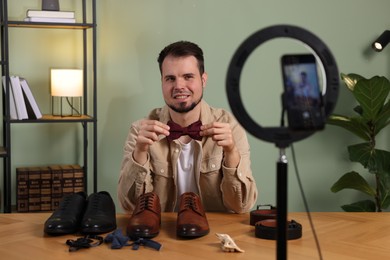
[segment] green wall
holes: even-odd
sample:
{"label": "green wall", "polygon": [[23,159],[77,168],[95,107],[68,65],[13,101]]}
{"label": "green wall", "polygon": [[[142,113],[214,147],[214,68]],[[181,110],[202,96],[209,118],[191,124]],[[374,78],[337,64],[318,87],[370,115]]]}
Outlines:
{"label": "green wall", "polygon": [[[254,32],[271,25],[284,24],[300,26],[314,33],[326,43],[335,57],[340,72],[348,73],[353,72],[368,77],[375,75],[389,76],[390,47],[379,54],[370,50],[371,43],[379,34],[388,29],[390,2],[386,0],[329,0],[325,1],[305,0],[138,0],[97,0],[98,34],[98,189],[110,191],[116,201],[116,188],[122,157],[122,149],[131,122],[147,115],[150,109],[164,105],[161,96],[159,72],[156,60],[158,53],[166,44],[179,40],[190,40],[198,43],[204,50],[209,78],[204,97],[209,104],[230,110],[225,90],[225,78],[231,57],[241,43]],[[330,192],[331,185],[345,172],[355,169],[365,174],[361,167],[348,162],[346,146],[357,141],[344,130],[328,125],[324,130],[294,144],[300,176],[311,211],[339,211],[341,204],[353,202],[359,195],[353,191],[345,191],[335,194]],[[65,66],[76,67],[81,66],[80,34],[76,32],[62,31],[16,29],[11,32],[11,73],[23,75],[28,79],[43,112],[50,113],[48,78],[48,68]],[[247,62],[242,75],[242,92],[245,105],[251,115],[263,126],[275,126],[279,123],[282,86],[278,57],[284,53],[294,51],[307,51],[300,43],[287,39],[272,40],[256,50]],[[47,125],[30,125],[13,125],[13,167],[25,165],[44,165],[50,163],[73,163],[81,158],[77,148],[81,141],[80,136],[81,126]],[[259,190],[258,204],[276,204],[276,162],[280,152],[274,144],[265,142],[249,135],[252,154],[252,166]],[[288,195],[290,211],[304,211],[302,199],[294,169],[291,151],[287,149],[289,164],[289,186]],[[40,8],[40,0],[19,0],[9,4],[13,11],[9,15],[14,19],[23,19],[27,8]],[[340,94],[335,112],[349,113],[354,105],[352,98],[340,83]],[[62,10],[78,10],[80,1],[64,1],[60,2]],[[390,149],[388,131],[380,136],[380,146],[384,149]]]}

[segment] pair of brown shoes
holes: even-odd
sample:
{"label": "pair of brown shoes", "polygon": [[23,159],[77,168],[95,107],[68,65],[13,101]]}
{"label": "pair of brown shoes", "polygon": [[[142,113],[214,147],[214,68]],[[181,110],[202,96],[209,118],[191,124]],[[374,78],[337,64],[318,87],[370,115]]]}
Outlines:
{"label": "pair of brown shoes", "polygon": [[[127,226],[127,233],[129,237],[133,239],[142,238],[152,238],[158,235],[161,225],[161,208],[158,196],[153,191],[142,195],[138,198],[134,212]],[[194,238],[203,236],[209,233],[209,225],[199,196],[192,192],[188,192],[181,195],[180,198],[176,230],[177,236],[185,238]]]}

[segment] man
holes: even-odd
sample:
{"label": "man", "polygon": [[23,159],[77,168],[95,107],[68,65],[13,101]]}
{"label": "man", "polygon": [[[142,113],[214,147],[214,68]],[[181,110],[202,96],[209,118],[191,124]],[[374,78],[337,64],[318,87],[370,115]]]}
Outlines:
{"label": "man", "polygon": [[295,96],[302,98],[309,98],[311,95],[311,93],[310,93],[313,88],[310,83],[308,79],[307,73],[304,71],[303,70],[300,74],[300,81],[295,91]]}
{"label": "man", "polygon": [[[162,92],[166,106],[152,110],[148,117],[133,123],[129,132],[124,148],[124,156],[121,169],[118,187],[118,198],[123,208],[129,212],[133,212],[136,206],[138,198],[143,194],[153,192],[159,199],[162,211],[174,211],[179,209],[180,203],[179,199],[182,194],[190,192],[198,195],[206,211],[220,211],[241,213],[250,211],[257,199],[257,190],[250,166],[250,151],[245,131],[237,122],[231,114],[224,110],[211,107],[202,99],[208,76],[204,70],[203,52],[196,44],[184,41],[179,41],[164,48],[159,55],[158,60],[161,74]],[[177,125],[185,127],[200,120],[199,141],[192,138],[188,132],[174,140],[170,140]]]}

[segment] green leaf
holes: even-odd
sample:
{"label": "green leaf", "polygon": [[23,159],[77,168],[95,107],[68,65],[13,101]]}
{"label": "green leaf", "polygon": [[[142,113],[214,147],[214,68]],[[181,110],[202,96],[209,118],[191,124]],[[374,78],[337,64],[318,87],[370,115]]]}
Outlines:
{"label": "green leaf", "polygon": [[380,176],[379,174],[380,182],[380,186],[379,184],[380,189],[381,205],[382,209],[387,209],[390,205],[390,174],[381,174]]}
{"label": "green leaf", "polygon": [[353,189],[364,193],[376,199],[361,201],[351,204],[341,206],[346,211],[374,211],[384,209],[390,206],[390,152],[378,149],[376,149],[376,135],[385,128],[390,125],[390,99],[388,99],[390,91],[390,82],[387,78],[378,76],[367,79],[357,74],[345,74],[341,73],[341,77],[347,87],[352,93],[358,104],[352,109],[357,113],[350,117],[336,114],[330,116],[327,121],[328,124],[339,126],[364,140],[366,142],[348,146],[349,158],[351,162],[357,162],[367,169],[369,173],[375,174],[376,183],[371,187],[365,179],[358,173],[353,171],[345,174],[331,187],[332,192],[337,192],[344,189]]}
{"label": "green leaf", "polygon": [[359,105],[358,105],[352,110],[355,111],[358,115],[362,116],[363,112],[363,110],[361,106]]}
{"label": "green leaf", "polygon": [[388,100],[386,104],[385,104],[375,120],[374,119],[373,123],[375,126],[375,135],[376,135],[384,128],[388,125],[390,124],[390,100]]}
{"label": "green leaf", "polygon": [[377,172],[374,160],[373,149],[370,143],[363,143],[359,144],[348,146],[349,159],[353,162],[357,162],[361,163],[364,168],[367,168],[373,171],[369,171],[371,172]]}
{"label": "green leaf", "polygon": [[357,74],[352,74],[354,73],[347,74],[341,73],[341,78],[345,84],[348,88],[349,90],[353,91],[356,84],[358,80],[363,79],[364,79],[363,77]]}
{"label": "green leaf", "polygon": [[349,158],[352,162],[358,162],[362,164],[362,166],[368,169],[370,173],[389,173],[390,167],[390,152],[383,150],[378,149],[374,149],[368,142],[359,144],[348,146]]}
{"label": "green leaf", "polygon": [[329,117],[327,121],[328,124],[338,126],[343,128],[347,130],[366,141],[370,141],[370,130],[367,125],[361,117],[348,117],[340,115],[334,114]]}
{"label": "green leaf", "polygon": [[361,106],[363,111],[362,116],[368,121],[374,121],[384,105],[390,90],[390,82],[384,77],[375,76],[370,79],[362,79],[358,80],[354,87],[353,92],[354,96]]}
{"label": "green leaf", "polygon": [[341,206],[342,209],[347,212],[375,212],[376,210],[376,206],[374,202],[370,200],[364,200],[362,201],[357,202],[350,204]]}
{"label": "green leaf", "polygon": [[374,197],[376,193],[375,191],[360,174],[354,171],[352,171],[345,174],[331,187],[331,191],[335,193],[341,190],[346,189],[354,189],[362,192],[370,196]]}

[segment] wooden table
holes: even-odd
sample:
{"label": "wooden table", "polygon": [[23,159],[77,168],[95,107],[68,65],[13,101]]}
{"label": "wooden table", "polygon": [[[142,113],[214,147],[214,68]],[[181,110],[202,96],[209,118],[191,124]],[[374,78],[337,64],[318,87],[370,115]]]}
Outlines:
{"label": "wooden table", "polygon": [[[136,251],[127,246],[120,249],[111,249],[109,244],[103,244],[97,247],[72,252],[68,251],[69,247],[65,243],[67,239],[78,239],[78,234],[53,237],[48,236],[43,233],[43,224],[51,213],[30,213],[24,214],[16,213],[14,214],[0,214],[0,259],[20,259],[112,259],[166,259],[170,260],[179,259],[276,259],[276,241],[256,238],[254,234],[254,227],[249,225],[249,214],[241,214],[207,213],[211,231],[209,235],[197,239],[185,240],[177,238],[175,233],[176,221],[176,213],[164,213],[162,217],[162,228],[158,236],[153,239],[163,245],[160,251],[149,248],[143,247]],[[317,212],[312,213],[312,217],[322,252],[323,259],[347,260],[364,259],[390,259],[390,213],[369,213]],[[302,224],[303,228],[303,235],[301,239],[288,241],[288,259],[298,260],[303,259],[320,259],[306,212],[299,213],[289,213],[289,220],[293,219]],[[233,238],[237,245],[245,251],[244,253],[230,253],[222,251],[215,233],[223,233],[228,234]],[[117,218],[118,228],[124,230],[129,216],[120,214]]]}

